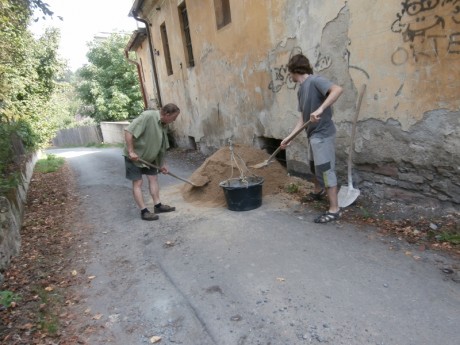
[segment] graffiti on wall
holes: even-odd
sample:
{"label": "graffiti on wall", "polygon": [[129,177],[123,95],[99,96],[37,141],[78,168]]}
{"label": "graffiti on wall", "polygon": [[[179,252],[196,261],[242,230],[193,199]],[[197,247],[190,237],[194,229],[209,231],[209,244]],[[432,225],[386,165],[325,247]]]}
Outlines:
{"label": "graffiti on wall", "polygon": [[[273,93],[277,93],[282,89],[285,84],[288,89],[296,89],[296,84],[291,78],[288,71],[287,64],[283,64],[278,67],[271,68],[271,81],[268,87]],[[302,54],[302,51],[300,47],[295,47],[290,51],[288,62],[291,58],[291,57],[297,54]]]}
{"label": "graffiti on wall", "polygon": [[288,69],[286,65],[281,65],[283,66],[271,68],[271,71],[272,79],[268,87],[273,93],[276,93],[280,91],[284,85],[286,85],[288,89],[294,89],[296,88],[296,84],[291,78],[289,74]]}
{"label": "graffiti on wall", "polygon": [[[271,75],[272,77],[268,87],[273,93],[277,93],[282,89],[285,84],[288,89],[295,89],[297,85],[291,78],[286,63],[278,67],[271,68]],[[319,46],[317,46],[314,54],[316,62],[313,65],[315,72],[319,72],[330,67],[332,64],[332,59],[330,56],[322,54],[319,49]],[[297,54],[301,54],[302,52],[301,48],[295,47],[290,51],[288,62],[291,57]]]}
{"label": "graffiti on wall", "polygon": [[392,23],[391,30],[402,35],[403,42],[408,43],[408,48],[399,46],[392,55],[392,63],[395,65],[402,65],[411,59],[416,62],[422,59],[429,59],[436,58],[450,54],[460,54],[460,0],[403,0],[400,12],[396,14],[397,19]]}
{"label": "graffiti on wall", "polygon": [[332,65],[332,58],[328,55],[324,55],[321,53],[319,45],[318,45],[315,50],[315,56],[316,62],[314,65],[316,73],[317,72],[319,72],[328,68]]}

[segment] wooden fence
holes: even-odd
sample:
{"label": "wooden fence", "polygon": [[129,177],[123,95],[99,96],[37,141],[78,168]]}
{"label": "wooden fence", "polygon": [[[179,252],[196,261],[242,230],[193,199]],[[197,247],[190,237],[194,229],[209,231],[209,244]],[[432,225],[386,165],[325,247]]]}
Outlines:
{"label": "wooden fence", "polygon": [[91,144],[102,144],[103,140],[102,134],[100,128],[97,126],[84,126],[82,127],[78,127],[67,129],[59,130],[52,142],[53,146],[57,147],[80,146],[85,146]]}

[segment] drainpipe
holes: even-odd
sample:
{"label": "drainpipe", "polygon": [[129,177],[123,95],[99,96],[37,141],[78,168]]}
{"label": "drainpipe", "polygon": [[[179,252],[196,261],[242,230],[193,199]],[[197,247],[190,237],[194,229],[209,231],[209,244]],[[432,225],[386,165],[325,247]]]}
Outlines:
{"label": "drainpipe", "polygon": [[125,49],[124,52],[125,52],[125,56],[128,62],[129,62],[136,65],[138,74],[138,76],[141,88],[141,92],[143,97],[144,105],[144,110],[148,108],[148,104],[144,85],[140,66],[138,62],[129,58],[129,54],[127,49]]}
{"label": "drainpipe", "polygon": [[138,21],[144,23],[146,29],[149,45],[150,55],[153,68],[154,79],[157,92],[157,96],[160,109],[162,106],[161,94],[159,86],[156,67],[154,54],[154,50],[151,35],[150,28],[150,24],[144,19],[139,17],[138,15],[138,11],[137,10],[132,12],[133,18]]}

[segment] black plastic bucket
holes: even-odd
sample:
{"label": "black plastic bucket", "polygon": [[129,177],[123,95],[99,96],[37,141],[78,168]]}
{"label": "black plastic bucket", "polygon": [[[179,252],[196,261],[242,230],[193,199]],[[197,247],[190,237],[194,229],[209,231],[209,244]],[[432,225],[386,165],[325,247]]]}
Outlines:
{"label": "black plastic bucket", "polygon": [[220,183],[220,185],[223,189],[227,204],[228,209],[234,211],[246,211],[258,208],[262,203],[262,186],[264,181],[263,177],[257,176],[251,176],[243,180],[239,178],[229,179]]}

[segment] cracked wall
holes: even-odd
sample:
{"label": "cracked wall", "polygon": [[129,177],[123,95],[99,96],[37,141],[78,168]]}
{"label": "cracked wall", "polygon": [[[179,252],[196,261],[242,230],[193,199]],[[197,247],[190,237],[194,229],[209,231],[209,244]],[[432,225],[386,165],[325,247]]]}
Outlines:
{"label": "cracked wall", "polygon": [[[348,1],[292,0],[287,1],[231,0],[231,23],[217,31],[213,0],[186,1],[195,61],[195,67],[187,67],[178,7],[183,1],[164,0],[151,2],[144,12],[151,23],[153,42],[160,55],[156,58],[163,103],[176,102],[183,111],[174,128],[179,145],[187,147],[192,137],[202,151],[208,153],[226,144],[229,139],[242,144],[259,146],[261,137],[283,139],[292,129],[298,118],[296,93],[298,88],[289,77],[286,66],[291,55],[301,52],[310,59],[316,72],[344,87],[344,93],[334,106],[334,117],[337,128],[337,167],[341,182],[346,182],[346,161],[350,144],[351,122],[355,112],[359,88],[367,84],[358,122],[354,162],[354,177],[360,188],[377,197],[412,202],[427,202],[431,204],[459,205],[460,142],[459,138],[460,2],[452,0],[424,1],[378,0],[370,2],[365,0]],[[288,168],[292,173],[308,174],[305,136],[298,136],[287,152]],[[166,24],[174,74],[167,75],[159,26]],[[161,11],[154,9],[161,2]]]}

